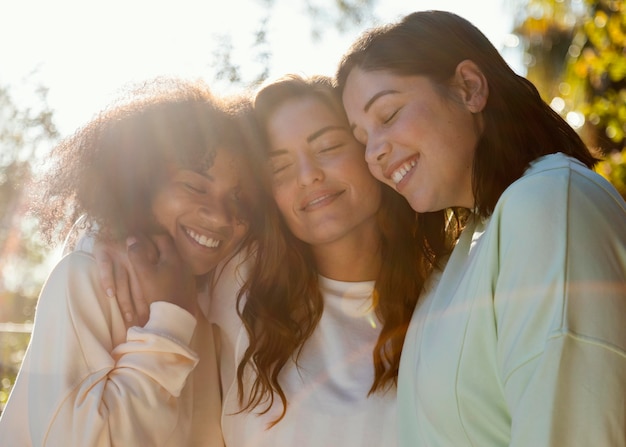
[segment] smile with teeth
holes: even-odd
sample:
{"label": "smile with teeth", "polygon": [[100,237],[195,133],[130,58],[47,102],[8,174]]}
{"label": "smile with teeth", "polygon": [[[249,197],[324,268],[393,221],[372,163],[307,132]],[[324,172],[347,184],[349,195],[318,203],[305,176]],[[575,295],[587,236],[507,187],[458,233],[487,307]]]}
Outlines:
{"label": "smile with teeth", "polygon": [[392,181],[396,184],[398,184],[412,168],[416,166],[416,164],[417,164],[415,160],[411,160],[411,161],[403,163],[396,171],[394,171],[391,177]]}
{"label": "smile with teeth", "polygon": [[188,229],[185,229],[186,233],[199,244],[209,248],[216,248],[220,245],[221,241],[217,239],[209,238],[207,236],[196,233],[192,230]]}

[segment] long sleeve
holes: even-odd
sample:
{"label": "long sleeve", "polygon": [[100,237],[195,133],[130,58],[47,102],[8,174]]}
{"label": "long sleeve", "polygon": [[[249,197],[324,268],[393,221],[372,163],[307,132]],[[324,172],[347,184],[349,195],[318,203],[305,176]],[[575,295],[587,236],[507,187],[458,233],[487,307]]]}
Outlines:
{"label": "long sleeve", "polygon": [[199,360],[189,346],[196,323],[195,318],[185,310],[169,303],[157,302],[152,304],[149,322],[143,328],[135,327],[126,331],[117,302],[100,292],[95,261],[87,253],[75,252],[63,258],[50,275],[43,289],[39,300],[31,342],[14,388],[0,423],[0,437],[7,446],[150,446],[185,445],[187,430],[180,430],[180,420],[188,413],[190,404],[179,398],[189,375]]}
{"label": "long sleeve", "polygon": [[511,415],[511,446],[626,446],[626,224],[623,203],[615,194],[608,194],[601,181],[574,167],[551,176],[526,177],[522,189],[514,188],[504,196],[491,224],[499,233],[499,270],[495,285],[495,313],[498,331],[497,354],[505,396]]}
{"label": "long sleeve", "polygon": [[404,344],[398,382],[398,394],[401,446],[559,447],[596,446],[626,447],[626,209],[624,201],[605,180],[569,157],[557,153],[536,161],[521,178],[505,191],[488,220],[473,215],[441,274],[436,276],[418,303]]}

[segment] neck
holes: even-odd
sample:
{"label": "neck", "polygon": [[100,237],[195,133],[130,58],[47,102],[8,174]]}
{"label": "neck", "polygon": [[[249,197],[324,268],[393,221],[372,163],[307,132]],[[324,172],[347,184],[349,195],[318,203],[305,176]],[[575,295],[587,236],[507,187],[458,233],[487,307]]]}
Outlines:
{"label": "neck", "polygon": [[381,266],[380,241],[380,234],[377,228],[373,228],[358,236],[351,237],[330,243],[311,247],[319,274],[331,279],[350,282],[376,280]]}

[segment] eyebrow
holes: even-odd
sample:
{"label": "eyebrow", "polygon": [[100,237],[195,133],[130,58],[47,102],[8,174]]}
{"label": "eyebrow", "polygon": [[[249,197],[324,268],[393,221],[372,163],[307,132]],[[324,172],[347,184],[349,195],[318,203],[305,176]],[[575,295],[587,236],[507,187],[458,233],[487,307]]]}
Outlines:
{"label": "eyebrow", "polygon": [[370,108],[375,101],[382,96],[390,94],[398,93],[398,90],[389,89],[387,90],[383,90],[374,95],[365,105],[363,109],[363,110],[366,114]]}
{"label": "eyebrow", "polygon": [[324,127],[315,132],[308,137],[307,138],[307,142],[310,143],[323,134],[334,130],[345,130],[347,129],[343,126],[334,125],[331,125]]}
{"label": "eyebrow", "polygon": [[214,176],[210,175],[208,171],[212,166],[208,168],[204,171],[199,171],[192,167],[188,167],[179,166],[172,169],[174,169],[170,175],[170,176],[174,176],[179,174],[190,175],[185,173],[191,173],[202,177],[211,181],[214,181]]}
{"label": "eyebrow", "polygon": [[[367,113],[375,101],[379,99],[381,97],[390,94],[400,93],[396,90],[390,89],[387,90],[383,90],[377,93],[369,99],[363,108],[364,113]],[[351,130],[354,131],[356,127],[356,124],[351,124]]]}
{"label": "eyebrow", "polygon": [[211,175],[205,172],[203,172],[198,174],[202,175],[201,176],[212,182],[216,179]]}
{"label": "eyebrow", "polygon": [[[331,131],[336,130],[341,130],[346,131],[346,127],[338,125],[330,125],[322,128],[313,133],[306,138],[307,143],[310,143],[324,134]],[[269,157],[276,157],[287,154],[289,150],[283,149],[274,150],[269,152]]]}
{"label": "eyebrow", "polygon": [[281,149],[277,150],[269,151],[268,155],[270,158],[275,157],[276,157],[287,154],[289,152],[285,149]]}
{"label": "eyebrow", "polygon": [[214,176],[211,175],[207,172],[209,168],[208,167],[207,171],[199,171],[195,170],[192,168],[185,168],[184,170],[191,172],[204,178],[212,182],[215,180]]}

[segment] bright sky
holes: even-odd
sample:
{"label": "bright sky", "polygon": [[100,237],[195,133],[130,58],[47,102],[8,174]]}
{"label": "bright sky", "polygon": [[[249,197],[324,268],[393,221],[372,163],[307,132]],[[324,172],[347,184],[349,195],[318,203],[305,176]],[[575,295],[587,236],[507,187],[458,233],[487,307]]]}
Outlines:
{"label": "bright sky", "polygon": [[[35,71],[34,79],[50,88],[49,103],[54,108],[56,120],[62,135],[67,135],[92,117],[123,84],[164,74],[204,78],[211,83],[214,71],[211,65],[219,34],[231,34],[236,51],[233,56],[233,62],[242,66],[244,77],[252,78],[259,70],[253,66],[246,72],[247,62],[252,60],[253,31],[257,29],[262,15],[261,0],[160,0],[0,0],[0,85],[9,85],[14,89],[16,97],[28,105],[29,91],[19,91],[22,80]],[[341,55],[362,29],[356,29],[340,35],[330,24],[319,42],[311,41],[311,20],[303,10],[304,2],[300,0],[276,0],[270,25],[269,40],[273,54],[271,78],[288,72],[332,74]],[[502,12],[504,0],[379,0],[375,13],[382,21],[390,21],[410,12],[423,9],[442,9],[455,12],[475,23],[500,50],[512,26],[512,16]],[[313,4],[324,5],[329,0],[316,0]]]}

